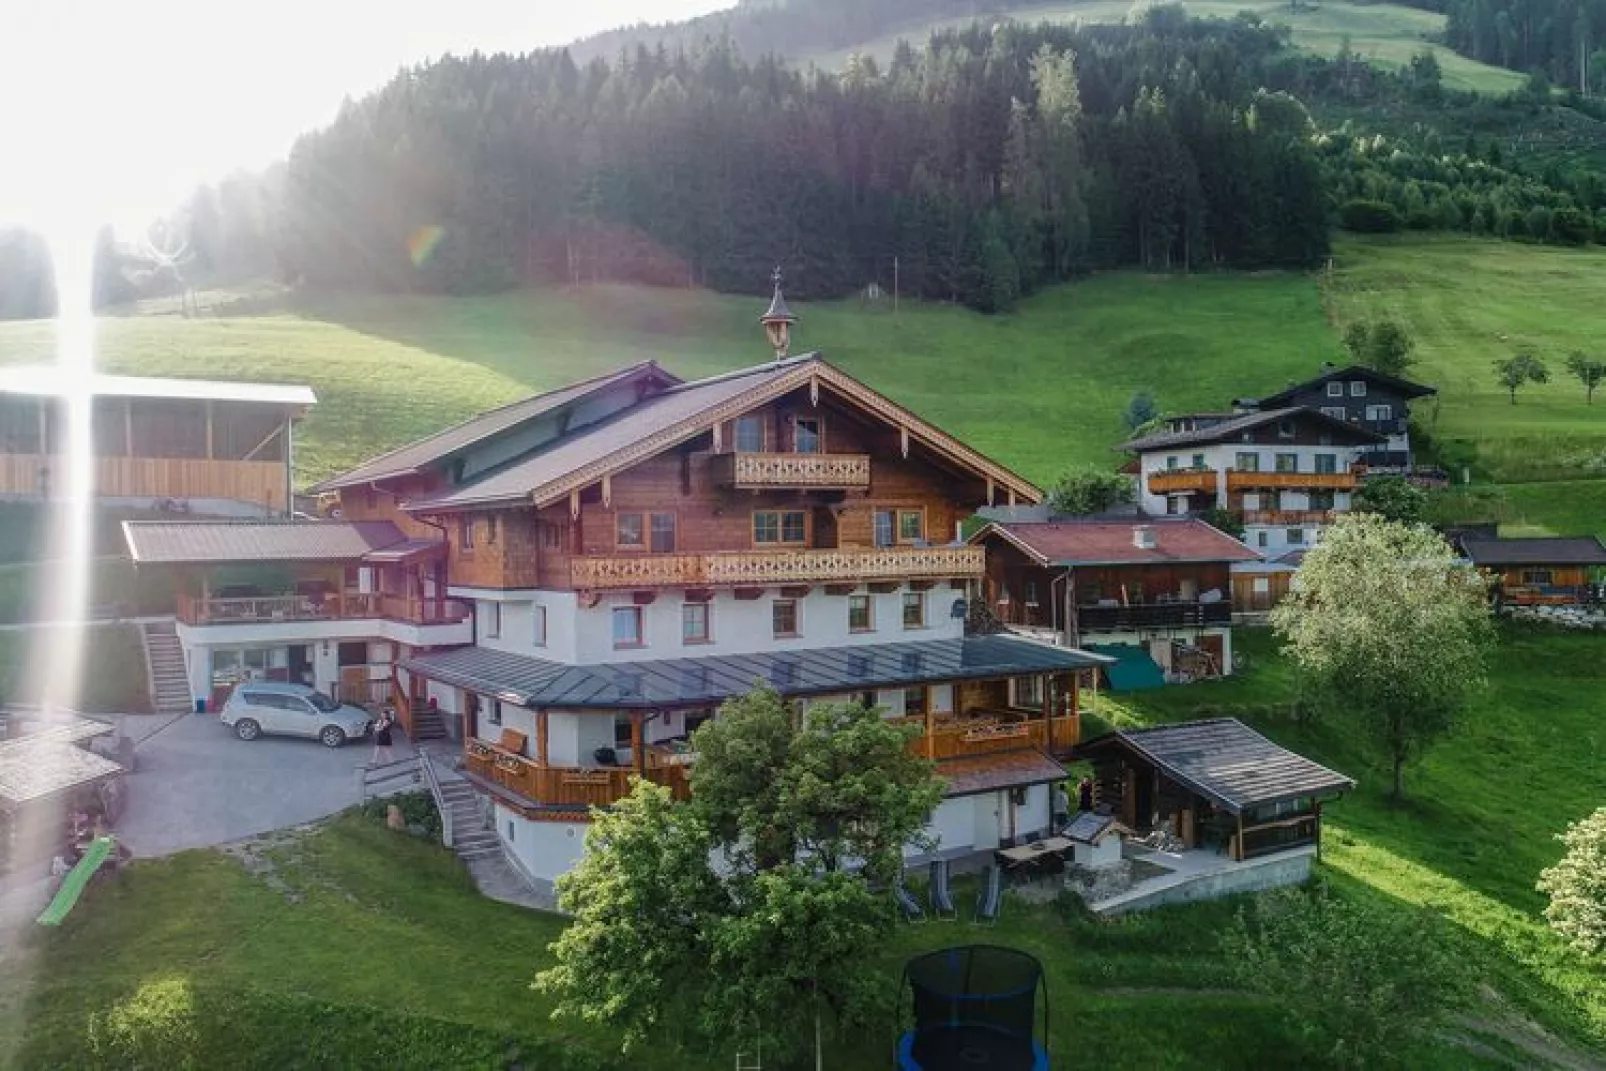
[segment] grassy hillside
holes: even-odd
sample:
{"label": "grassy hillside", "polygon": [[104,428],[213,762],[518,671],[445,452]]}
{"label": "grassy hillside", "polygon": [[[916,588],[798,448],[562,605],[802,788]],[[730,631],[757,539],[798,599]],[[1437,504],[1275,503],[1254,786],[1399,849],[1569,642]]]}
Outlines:
{"label": "grassy hillside", "polygon": [[[61,928],[0,949],[0,1066],[35,1067],[538,1067],[557,1071],[731,1067],[729,1055],[702,1060],[655,1045],[623,1058],[608,1048],[605,1031],[550,1023],[546,999],[528,988],[561,921],[480,899],[451,854],[351,815],[314,834],[293,834],[247,858],[203,851],[140,864],[114,885],[94,890]],[[1244,636],[1252,667],[1238,681],[1146,693],[1140,701],[1102,701],[1104,719],[1148,722],[1219,713],[1237,714],[1359,779],[1359,792],[1327,809],[1326,873],[1340,896],[1431,905],[1451,922],[1461,959],[1483,994],[1465,1022],[1400,1054],[1401,1065],[1416,1068],[1541,1067],[1540,1053],[1591,1067],[1585,1046],[1606,1044],[1606,972],[1565,949],[1542,925],[1532,880],[1560,851],[1551,834],[1598,802],[1604,792],[1596,638],[1517,631],[1509,634],[1489,692],[1461,733],[1410,775],[1411,803],[1395,808],[1382,799],[1387,776],[1351,738],[1293,726],[1285,716],[1294,684],[1263,633]],[[1284,1009],[1235,991],[1218,944],[1235,904],[1192,904],[1113,923],[1094,923],[1076,912],[1009,901],[1001,924],[982,933],[966,923],[936,923],[903,929],[891,947],[866,955],[866,969],[892,999],[902,961],[910,952],[978,939],[1029,949],[1046,963],[1055,1065],[1070,1068],[1204,1068],[1312,1066]],[[855,1071],[884,1066],[888,1030],[875,1030],[828,1054],[827,1066]]]}
{"label": "grassy hillside", "polygon": [[[1592,407],[1561,366],[1569,349],[1595,347],[1603,320],[1595,282],[1606,269],[1606,249],[1572,250],[1459,238],[1341,240],[1331,273],[1168,276],[1112,273],[1035,295],[1013,315],[990,318],[952,307],[844,301],[800,306],[799,348],[818,348],[838,364],[1041,483],[1077,462],[1114,463],[1122,411],[1134,390],[1151,389],[1167,411],[1220,407],[1236,395],[1268,392],[1341,358],[1340,333],[1350,321],[1392,315],[1417,339],[1421,377],[1442,391],[1422,415],[1452,457],[1470,462],[1476,475],[1511,484],[1503,519],[1563,531],[1605,527],[1597,510],[1605,484],[1581,483],[1563,492],[1533,481],[1587,481],[1606,475],[1606,397]],[[306,483],[489,406],[650,356],[688,378],[765,360],[754,299],[685,291],[606,286],[471,298],[345,296],[306,303],[280,297],[255,313],[186,319],[171,315],[111,316],[100,321],[100,357],[115,371],[311,383],[321,399],[298,435],[298,479]],[[1551,383],[1524,389],[1513,407],[1493,379],[1490,362],[1528,345],[1551,363]],[[0,363],[34,358],[49,345],[47,324],[0,323]]]}
{"label": "grassy hillside", "polygon": [[[1407,64],[1412,56],[1426,47],[1435,53],[1443,71],[1443,84],[1449,88],[1501,94],[1521,86],[1524,77],[1516,72],[1470,60],[1435,42],[1443,33],[1444,15],[1391,4],[1355,4],[1333,0],[1294,8],[1278,0],[1180,0],[1190,16],[1232,18],[1242,11],[1254,12],[1268,22],[1289,26],[1294,47],[1327,57],[1336,54],[1347,36],[1353,51],[1384,67],[1395,68]],[[1141,6],[1124,0],[1074,0],[1068,3],[1024,4],[1002,16],[1033,23],[1040,21],[1102,23],[1123,21]],[[959,17],[906,28],[863,43],[851,49],[800,56],[829,69],[839,68],[854,51],[884,60],[891,56],[900,38],[921,45],[935,30],[966,26],[973,20]]]}

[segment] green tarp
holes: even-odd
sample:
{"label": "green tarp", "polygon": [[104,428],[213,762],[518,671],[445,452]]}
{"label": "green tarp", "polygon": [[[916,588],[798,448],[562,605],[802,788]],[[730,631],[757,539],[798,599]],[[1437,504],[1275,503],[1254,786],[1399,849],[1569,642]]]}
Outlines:
{"label": "green tarp", "polygon": [[1082,650],[1116,659],[1115,663],[1103,667],[1112,691],[1127,691],[1163,687],[1165,682],[1162,670],[1144,647],[1127,644],[1110,644],[1106,645],[1085,645]]}

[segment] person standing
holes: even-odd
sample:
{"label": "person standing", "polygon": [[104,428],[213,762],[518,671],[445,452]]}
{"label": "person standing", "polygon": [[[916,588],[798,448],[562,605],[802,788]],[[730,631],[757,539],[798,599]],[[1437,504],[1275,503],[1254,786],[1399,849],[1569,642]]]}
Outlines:
{"label": "person standing", "polygon": [[1091,777],[1083,776],[1080,781],[1078,787],[1078,808],[1080,812],[1091,812],[1094,808],[1094,785]]}
{"label": "person standing", "polygon": [[369,766],[377,766],[387,764],[393,761],[393,739],[394,713],[388,706],[382,709],[378,719],[375,723],[373,749]]}

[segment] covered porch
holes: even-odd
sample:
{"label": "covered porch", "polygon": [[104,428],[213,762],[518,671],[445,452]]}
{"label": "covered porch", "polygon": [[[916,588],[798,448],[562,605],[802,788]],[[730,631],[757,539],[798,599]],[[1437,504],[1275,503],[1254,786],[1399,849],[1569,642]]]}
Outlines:
{"label": "covered porch", "polygon": [[1080,736],[1078,673],[1102,661],[1095,656],[1009,637],[980,638],[767,655],[717,657],[601,666],[570,666],[479,648],[432,652],[404,662],[406,672],[429,682],[428,691],[437,703],[463,716],[465,769],[482,788],[512,794],[518,801],[563,814],[613,803],[628,793],[633,775],[667,785],[680,797],[689,792],[688,770],[696,761],[691,735],[726,700],[766,681],[801,710],[813,702],[858,701],[882,709],[887,720],[916,728],[909,749],[943,764],[952,761],[1024,754],[1068,753]]}

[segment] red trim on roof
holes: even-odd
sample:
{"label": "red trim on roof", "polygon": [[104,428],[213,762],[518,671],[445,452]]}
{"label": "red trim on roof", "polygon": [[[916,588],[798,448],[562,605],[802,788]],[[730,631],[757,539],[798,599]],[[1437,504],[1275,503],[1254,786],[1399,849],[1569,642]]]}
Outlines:
{"label": "red trim on roof", "polygon": [[[1119,521],[1078,521],[1013,523],[993,522],[970,538],[973,544],[993,535],[1004,539],[1043,565],[1162,564],[1189,562],[1237,562],[1262,560],[1261,554],[1197,518],[1154,518],[1141,516]],[[1156,544],[1152,550],[1139,547],[1134,543],[1134,528],[1146,527],[1154,531]]]}

